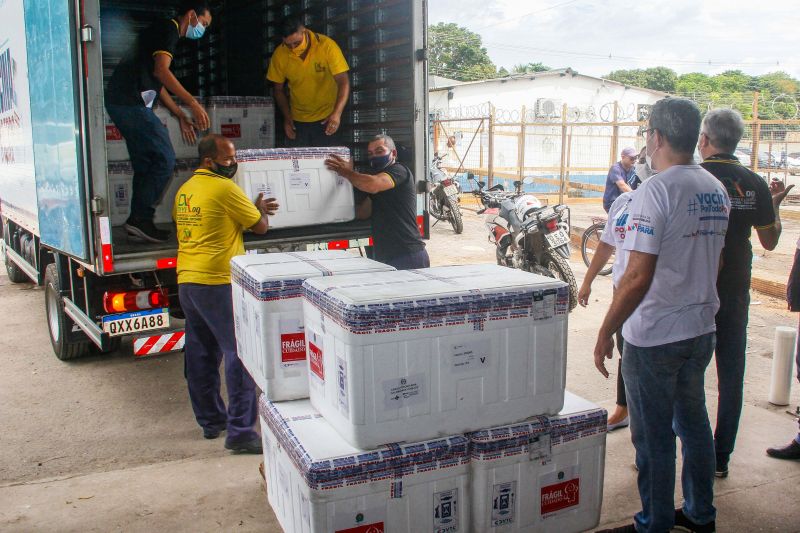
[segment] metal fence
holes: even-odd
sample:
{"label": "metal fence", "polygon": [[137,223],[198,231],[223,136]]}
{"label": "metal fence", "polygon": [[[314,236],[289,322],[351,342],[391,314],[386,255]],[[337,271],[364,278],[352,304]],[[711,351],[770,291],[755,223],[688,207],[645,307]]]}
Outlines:
{"label": "metal fence", "polygon": [[[621,149],[630,146],[640,150],[646,142],[642,134],[649,112],[649,106],[622,105],[611,103],[596,107],[573,107],[565,104],[559,109],[500,109],[488,103],[476,106],[432,111],[432,133],[433,151],[444,156],[444,169],[458,178],[466,191],[475,186],[467,180],[468,174],[491,185],[501,180],[508,186],[515,180],[532,177],[534,183],[526,188],[538,194],[557,194],[558,199],[601,196],[609,167],[618,161]],[[800,175],[800,119],[778,120],[755,119],[746,121],[746,130],[736,154],[743,163],[768,179],[776,177],[790,183],[796,180],[795,174]],[[758,97],[753,100],[754,116],[758,116]]]}

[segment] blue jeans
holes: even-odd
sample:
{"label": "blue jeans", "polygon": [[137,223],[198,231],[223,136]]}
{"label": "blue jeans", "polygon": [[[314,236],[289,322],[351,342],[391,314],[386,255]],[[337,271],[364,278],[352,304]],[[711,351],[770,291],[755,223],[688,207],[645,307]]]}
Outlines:
{"label": "blue jeans", "polygon": [[749,306],[749,283],[741,287],[719,287],[720,308],[716,316],[716,364],[718,380],[718,408],[714,440],[717,466],[721,468],[727,467],[730,456],[734,449],[743,402],[743,385],[745,369],[745,360]]}
{"label": "blue jeans", "polygon": [[713,505],[714,457],[714,446],[705,402],[704,373],[714,351],[715,335],[710,333],[698,337],[655,347],[638,347],[626,342],[622,362],[630,419],[631,437],[636,450],[636,462],[638,469],[638,486],[643,509],[634,516],[637,532],[665,533],[674,525],[674,502],[676,435],[681,439],[683,458],[682,483],[685,502],[682,510],[695,524],[705,524],[715,520],[716,511]]}
{"label": "blue jeans", "polygon": [[170,141],[168,131],[152,110],[143,106],[131,106],[107,104],[106,108],[110,117],[125,139],[134,173],[132,181],[132,190],[130,212],[130,218],[136,220],[152,220],[155,212],[154,207],[161,198],[173,174],[175,163],[175,153]]}
{"label": "blue jeans", "polygon": [[421,250],[407,254],[379,260],[381,262],[391,266],[398,270],[407,270],[425,268],[430,268],[429,256],[424,248]]}
{"label": "blue jeans", "polygon": [[[199,425],[207,429],[227,427],[227,442],[232,443],[246,442],[260,437],[253,429],[257,416],[257,402],[255,384],[243,366],[237,354],[233,314],[231,285],[207,285],[179,283],[179,299],[185,315],[185,371],[192,407]],[[220,394],[220,379],[219,366],[224,357],[225,377],[228,396],[227,412]]]}

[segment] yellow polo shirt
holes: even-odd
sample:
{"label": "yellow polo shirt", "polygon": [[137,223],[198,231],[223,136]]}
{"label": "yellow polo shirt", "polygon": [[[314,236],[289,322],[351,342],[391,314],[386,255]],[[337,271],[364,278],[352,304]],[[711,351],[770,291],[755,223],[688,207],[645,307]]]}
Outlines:
{"label": "yellow polo shirt", "polygon": [[324,120],[333,111],[338,91],[334,76],[348,71],[349,67],[338,45],[327,36],[315,33],[308,30],[309,48],[305,59],[301,59],[282,43],[276,48],[270,60],[266,79],[275,83],[288,83],[291,111],[293,120],[301,122],[312,122]]}
{"label": "yellow polo shirt", "polygon": [[173,217],[176,222],[178,243],[177,267],[178,283],[195,283],[207,285],[219,285],[231,283],[229,262],[234,256],[244,254],[243,231],[259,222],[261,213],[235,182],[206,169],[197,169],[192,177],[178,190],[173,208]]}

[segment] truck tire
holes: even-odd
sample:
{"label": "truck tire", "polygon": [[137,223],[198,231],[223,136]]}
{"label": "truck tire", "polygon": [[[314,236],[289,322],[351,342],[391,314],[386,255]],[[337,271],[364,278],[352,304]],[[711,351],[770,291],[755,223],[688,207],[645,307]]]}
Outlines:
{"label": "truck tire", "polygon": [[8,258],[8,254],[4,252],[4,260],[8,277],[12,283],[30,283],[32,280],[12,261]]}
{"label": "truck tire", "polygon": [[56,264],[50,263],[45,270],[45,299],[46,311],[51,343],[56,356],[60,360],[64,361],[78,358],[88,354],[90,341],[86,338],[76,340],[72,331],[73,323],[72,319],[67,316],[64,310],[64,302],[60,292],[60,282]]}

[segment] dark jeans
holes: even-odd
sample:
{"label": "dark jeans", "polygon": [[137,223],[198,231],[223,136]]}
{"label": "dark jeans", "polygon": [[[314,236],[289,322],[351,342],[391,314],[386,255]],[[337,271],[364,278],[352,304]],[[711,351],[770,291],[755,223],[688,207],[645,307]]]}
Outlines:
{"label": "dark jeans", "polygon": [[106,108],[110,117],[125,139],[134,173],[132,183],[130,219],[153,220],[155,208],[172,176],[175,165],[175,153],[170,141],[167,128],[163,125],[152,110],[143,106],[130,106],[107,104]]}
{"label": "dark jeans", "polygon": [[341,128],[335,133],[329,136],[325,134],[326,125],[320,123],[322,121],[312,122],[302,122],[294,121],[296,137],[294,140],[285,138],[286,147],[292,148],[305,147],[321,147],[342,146],[341,135]]}
{"label": "dark jeans", "polygon": [[708,333],[694,338],[654,347],[638,347],[626,342],[622,360],[630,417],[631,436],[636,452],[636,464],[638,468],[638,487],[643,509],[635,516],[636,530],[640,533],[663,533],[670,530],[674,524],[674,495],[676,452],[675,435],[681,439],[683,460],[682,481],[684,500],[683,511],[689,519],[698,524],[706,524],[715,519],[716,511],[713,505],[714,459],[713,440],[705,402],[704,374],[714,350],[714,333]]}
{"label": "dark jeans", "polygon": [[718,408],[714,439],[717,468],[726,468],[734,448],[743,402],[743,388],[750,293],[748,283],[740,287],[732,288],[728,286],[718,287],[720,307],[716,316],[716,364],[718,380]]}
{"label": "dark jeans", "polygon": [[[191,403],[198,423],[202,428],[227,427],[228,433],[226,440],[231,443],[249,441],[259,437],[253,428],[257,418],[257,400],[254,382],[244,368],[237,354],[233,317],[231,284],[219,285],[184,284],[179,284],[179,299],[185,315],[185,371]],[[228,395],[227,412],[220,394],[220,379],[219,366],[224,357],[225,378]]]}
{"label": "dark jeans", "polygon": [[379,260],[381,262],[391,266],[398,270],[405,270],[425,268],[430,268],[429,256],[424,248],[416,252]]}

